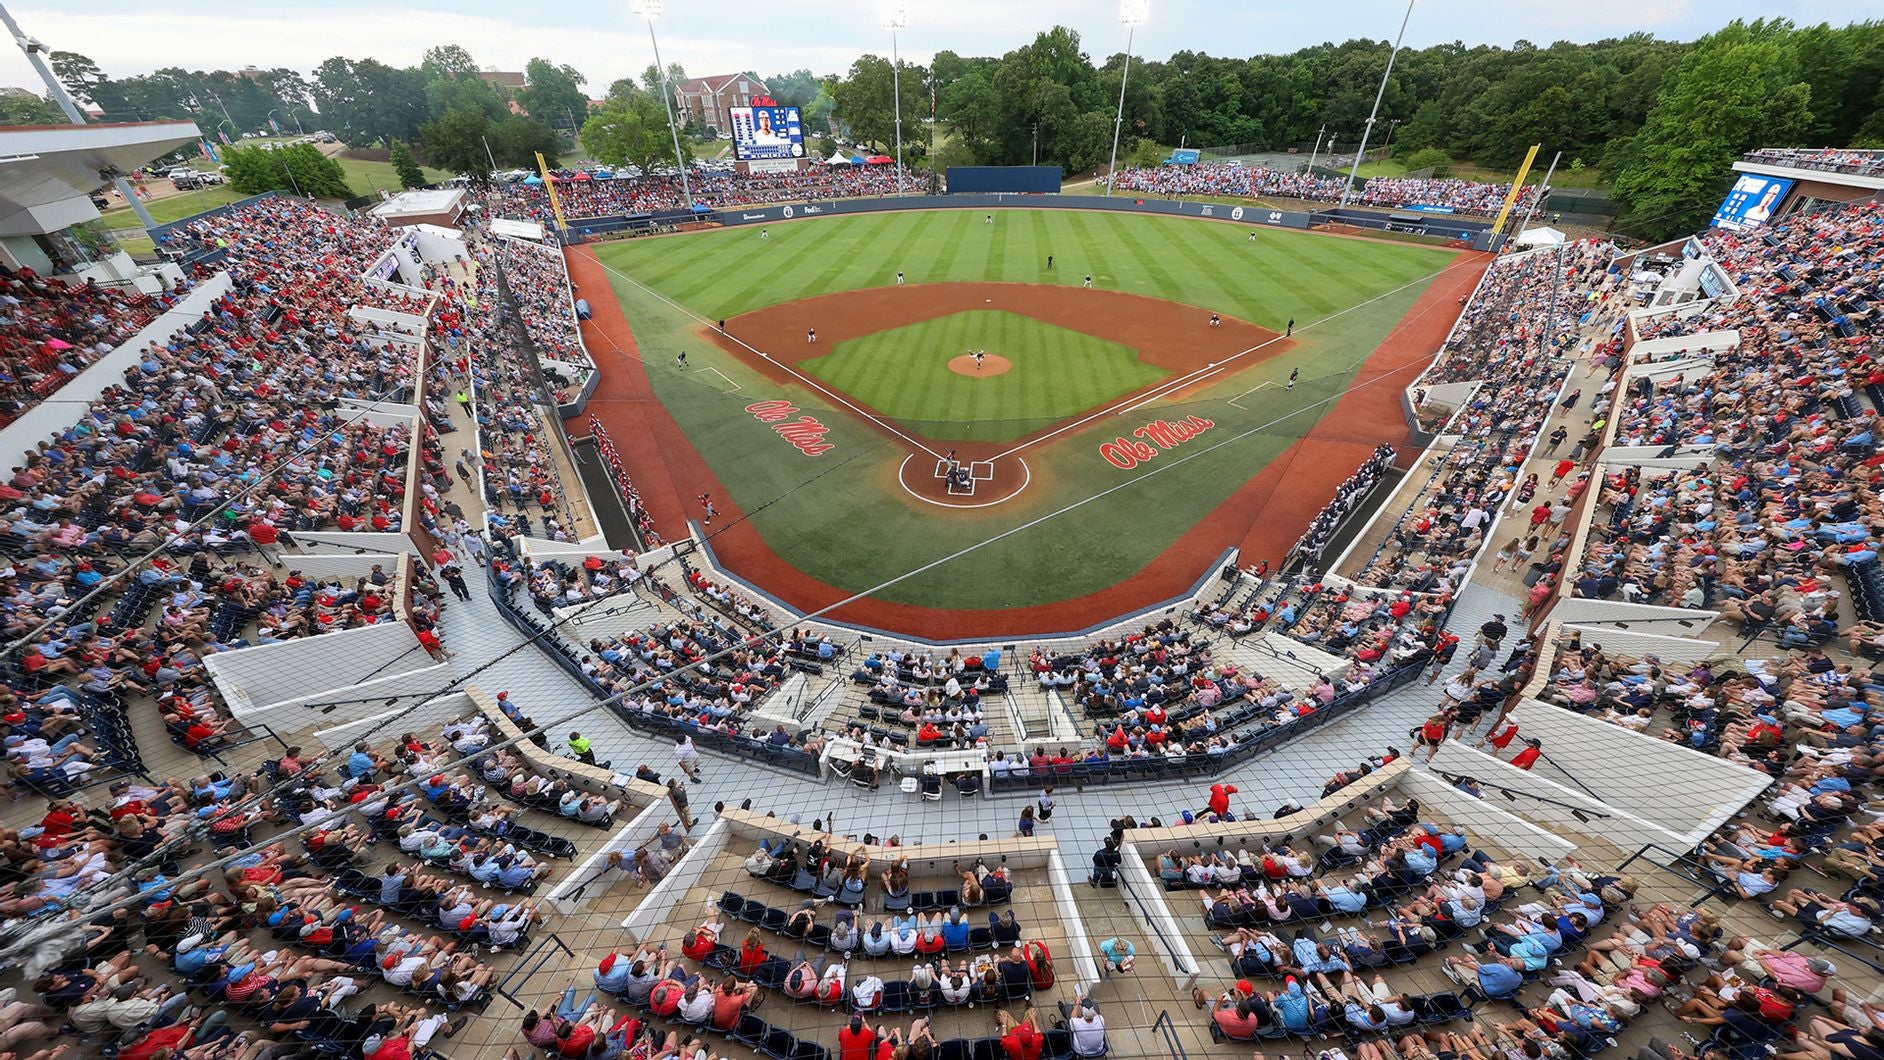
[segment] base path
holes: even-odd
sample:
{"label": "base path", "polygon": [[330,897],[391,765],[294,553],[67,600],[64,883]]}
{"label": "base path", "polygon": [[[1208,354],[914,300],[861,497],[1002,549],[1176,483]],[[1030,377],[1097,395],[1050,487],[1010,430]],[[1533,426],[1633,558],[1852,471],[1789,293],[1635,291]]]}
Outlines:
{"label": "base path", "polygon": [[[1457,315],[1459,300],[1472,291],[1491,256],[1463,253],[1435,282],[1362,366],[1355,382],[1373,383],[1346,394],[1305,439],[1296,443],[1132,577],[1098,592],[1070,600],[1010,609],[938,609],[871,599],[851,603],[827,617],[930,639],[986,639],[1078,630],[1185,593],[1226,546],[1241,544],[1246,562],[1280,559],[1342,482],[1382,440],[1404,445],[1408,434],[1398,406],[1402,390],[1432,358]],[[590,408],[608,428],[658,530],[668,541],[683,538],[701,492],[711,492],[721,515],[709,538],[717,558],[727,568],[802,612],[820,610],[853,594],[799,571],[771,550],[655,395],[606,269],[586,247],[566,251],[571,278],[594,312],[581,326],[583,337],[602,374]],[[567,422],[571,434],[587,434],[586,415]],[[1051,526],[1036,531],[1047,542]]]}

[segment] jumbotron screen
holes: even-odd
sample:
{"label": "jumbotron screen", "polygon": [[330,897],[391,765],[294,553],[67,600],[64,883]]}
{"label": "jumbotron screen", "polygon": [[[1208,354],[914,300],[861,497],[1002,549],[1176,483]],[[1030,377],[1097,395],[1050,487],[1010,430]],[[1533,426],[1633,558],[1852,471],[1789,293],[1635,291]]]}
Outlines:
{"label": "jumbotron screen", "polygon": [[743,161],[789,159],[803,158],[804,152],[800,108],[784,106],[751,106],[730,108],[731,129],[736,159]]}

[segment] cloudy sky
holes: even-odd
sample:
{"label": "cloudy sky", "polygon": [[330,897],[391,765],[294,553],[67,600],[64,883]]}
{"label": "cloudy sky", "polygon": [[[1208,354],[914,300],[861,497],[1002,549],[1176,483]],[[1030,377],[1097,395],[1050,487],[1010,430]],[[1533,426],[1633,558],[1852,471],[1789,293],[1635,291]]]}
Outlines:
{"label": "cloudy sky", "polygon": [[[272,0],[191,0],[186,4],[153,4],[145,0],[88,0],[84,4],[21,0],[8,6],[25,31],[55,49],[87,53],[111,75],[127,76],[170,65],[196,69],[285,66],[308,71],[329,55],[376,58],[395,65],[415,64],[426,46],[446,42],[464,45],[481,64],[514,71],[535,55],[575,65],[597,95],[616,77],[640,72],[652,59],[645,27],[631,16],[627,0],[506,2],[487,0],[331,0],[291,6]],[[806,66],[818,73],[840,73],[862,50],[889,51],[888,32],[879,28],[890,0],[709,0],[669,0],[658,26],[663,57],[698,75],[753,69],[764,75]],[[1642,30],[1677,39],[1693,38],[1737,17],[1783,16],[1802,23],[1848,21],[1876,14],[1875,0],[1587,0],[1576,3],[1519,4],[1504,0],[1424,0],[1413,13],[1407,43],[1591,40]],[[1398,0],[1349,0],[1332,19],[1330,9],[1297,0],[1151,0],[1151,21],[1138,32],[1137,54],[1162,57],[1184,48],[1246,57],[1356,36],[1390,39],[1405,8]],[[1095,59],[1123,48],[1116,0],[953,0],[947,3],[909,3],[908,27],[899,37],[905,58],[920,60],[945,47],[962,54],[998,54],[1027,42],[1037,30],[1058,23],[1074,27]],[[38,86],[30,67],[14,47],[0,53],[0,85]]]}

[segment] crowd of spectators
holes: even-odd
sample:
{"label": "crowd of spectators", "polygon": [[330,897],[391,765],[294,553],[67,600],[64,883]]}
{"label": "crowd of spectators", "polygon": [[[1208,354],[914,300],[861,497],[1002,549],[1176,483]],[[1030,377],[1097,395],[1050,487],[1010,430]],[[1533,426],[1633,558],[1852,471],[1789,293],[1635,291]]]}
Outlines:
{"label": "crowd of spectators", "polygon": [[[890,195],[898,192],[895,166],[815,166],[802,172],[753,174],[689,172],[688,187],[696,204],[718,209],[789,202]],[[556,188],[565,216],[572,219],[644,214],[685,209],[687,204],[679,178],[669,174],[557,182]],[[500,186],[493,193],[492,206],[498,216],[522,218],[553,226],[554,216],[546,189],[540,184],[515,183]]]}
{"label": "crowd of spectators", "polygon": [[[533,358],[520,349],[498,282],[500,271],[527,340],[535,345],[538,356],[568,363],[579,371],[594,371],[580,340],[559,251],[486,235],[475,242],[477,306],[469,312],[477,342],[453,366],[454,385],[475,395],[480,448],[474,462],[461,453],[458,470],[468,483],[475,475],[489,509],[502,510],[508,503],[519,515],[535,508],[544,522],[537,536],[552,540],[576,540],[573,506],[552,447],[557,443],[545,404],[565,399],[567,388],[545,395],[532,367]],[[545,384],[552,368],[545,364]]]}
{"label": "crowd of spectators", "polygon": [[1824,643],[1842,629],[1860,600],[1849,599],[1839,583],[1874,566],[1878,545],[1877,450],[1871,305],[1884,293],[1871,265],[1884,250],[1884,207],[1871,203],[1794,218],[1763,236],[1711,235],[1707,246],[1742,289],[1732,306],[1712,306],[1682,323],[1688,331],[1737,330],[1740,345],[1714,353],[1707,368],[1657,382],[1645,379],[1598,397],[1613,404],[1615,444],[1634,447],[1701,446],[1715,457],[1708,465],[1662,471],[1627,466],[1600,479],[1589,547],[1576,561],[1571,592],[1580,597],[1714,609],[1789,648]]}
{"label": "crowd of spectators", "polygon": [[189,281],[156,296],[101,287],[91,280],[79,285],[39,276],[30,268],[15,270],[0,266],[0,427],[62,387],[86,367],[116,349],[183,296],[191,285]]}
{"label": "crowd of spectators", "polygon": [[1884,151],[1829,148],[1816,149],[1798,148],[1765,148],[1752,151],[1743,156],[1746,161],[1861,175],[1884,175]]}
{"label": "crowd of spectators", "polygon": [[[1571,370],[1575,328],[1606,305],[1605,293],[1615,285],[1615,274],[1606,268],[1607,245],[1581,241],[1560,252],[1547,250],[1502,258],[1491,267],[1416,394],[1416,413],[1428,387],[1474,381],[1480,386],[1441,430],[1460,438],[1421,485],[1376,552],[1355,571],[1354,580],[1365,586],[1427,592],[1454,592],[1480,551],[1503,505],[1528,504],[1539,497],[1537,482],[1521,472]],[[1569,504],[1539,502],[1547,518],[1533,522],[1532,533],[1537,536],[1562,534]],[[1576,459],[1595,445],[1593,438],[1578,445]],[[1573,407],[1578,395],[1564,395],[1565,407]]]}
{"label": "crowd of spectators", "polygon": [[[1348,181],[1344,178],[1230,163],[1198,163],[1147,168],[1121,168],[1115,179],[1115,189],[1176,196],[1201,195],[1256,198],[1280,197],[1319,202],[1339,202]],[[1352,205],[1390,207],[1417,205],[1444,207],[1455,212],[1490,216],[1500,211],[1511,185],[1450,178],[1414,177],[1374,177],[1348,199]],[[1513,208],[1526,211],[1538,197],[1537,185],[1526,185]]]}
{"label": "crowd of spectators", "polygon": [[540,356],[574,365],[587,364],[590,360],[581,340],[567,273],[560,248],[504,237],[493,237],[483,244],[495,253],[479,255],[481,266],[500,266],[506,287],[515,302],[524,331]]}

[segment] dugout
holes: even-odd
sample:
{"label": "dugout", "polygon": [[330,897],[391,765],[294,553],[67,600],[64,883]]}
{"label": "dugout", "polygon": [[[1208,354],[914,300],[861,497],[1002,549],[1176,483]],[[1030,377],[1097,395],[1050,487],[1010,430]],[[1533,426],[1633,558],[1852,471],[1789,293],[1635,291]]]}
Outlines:
{"label": "dugout", "polygon": [[1008,166],[1004,167],[952,166],[947,171],[946,193],[950,194],[1005,193],[1053,194],[1060,192],[1062,181],[1062,168],[1057,166]]}

